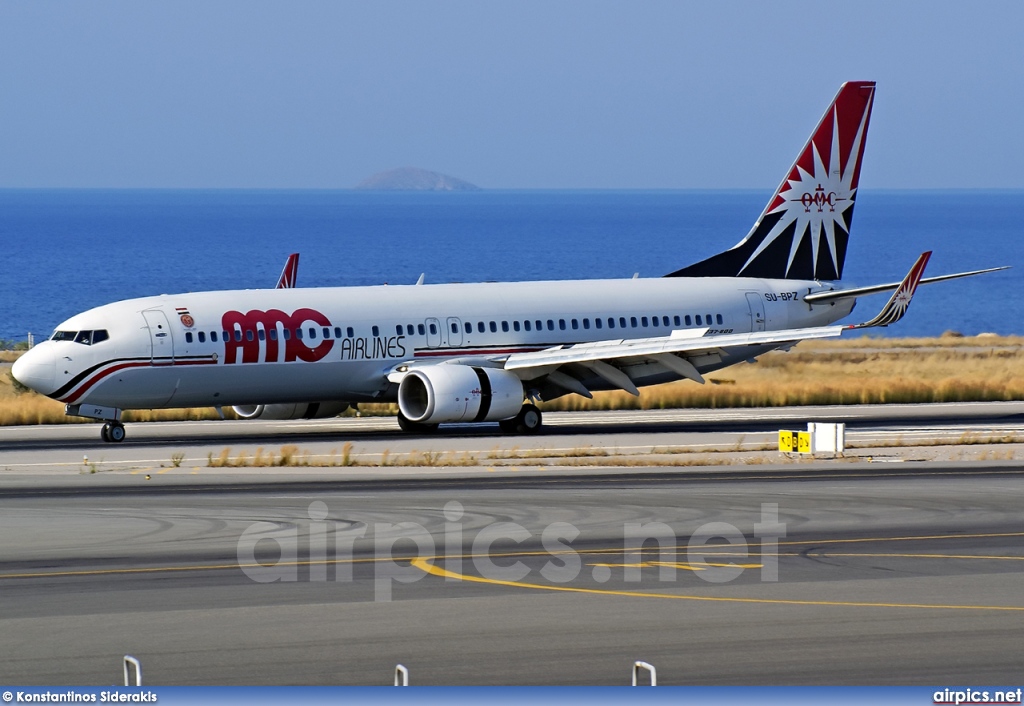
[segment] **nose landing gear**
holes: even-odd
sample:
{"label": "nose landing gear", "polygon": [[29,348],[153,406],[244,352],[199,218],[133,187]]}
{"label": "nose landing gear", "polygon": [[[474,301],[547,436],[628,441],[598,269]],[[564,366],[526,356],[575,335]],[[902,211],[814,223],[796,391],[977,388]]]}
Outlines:
{"label": "nose landing gear", "polygon": [[123,424],[118,421],[104,423],[101,430],[101,437],[104,442],[109,442],[119,443],[125,439],[125,429]]}

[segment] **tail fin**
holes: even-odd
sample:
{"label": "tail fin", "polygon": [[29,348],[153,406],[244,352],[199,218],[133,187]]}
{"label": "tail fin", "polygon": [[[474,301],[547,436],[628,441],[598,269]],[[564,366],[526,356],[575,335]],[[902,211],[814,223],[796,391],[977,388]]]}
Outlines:
{"label": "tail fin", "polygon": [[875,82],[846,82],[841,88],[785,178],[746,238],[729,250],[667,275],[671,277],[750,277],[810,280],[841,280],[852,220],[853,210],[875,88]]}
{"label": "tail fin", "polygon": [[283,270],[277,283],[276,288],[295,288],[297,281],[297,273],[299,253],[294,253],[289,255]]}

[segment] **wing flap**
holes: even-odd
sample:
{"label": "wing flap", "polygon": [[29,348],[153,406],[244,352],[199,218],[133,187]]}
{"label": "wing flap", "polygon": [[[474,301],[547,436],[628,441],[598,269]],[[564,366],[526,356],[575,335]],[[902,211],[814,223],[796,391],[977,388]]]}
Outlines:
{"label": "wing flap", "polygon": [[677,353],[687,353],[691,355],[703,355],[723,352],[727,348],[785,343],[816,338],[825,338],[838,336],[851,326],[834,326],[739,334],[705,335],[696,338],[688,336],[608,341],[578,346],[558,347],[539,351],[511,354],[505,362],[504,369],[513,370],[543,366],[613,360],[635,357],[656,360],[658,356]]}

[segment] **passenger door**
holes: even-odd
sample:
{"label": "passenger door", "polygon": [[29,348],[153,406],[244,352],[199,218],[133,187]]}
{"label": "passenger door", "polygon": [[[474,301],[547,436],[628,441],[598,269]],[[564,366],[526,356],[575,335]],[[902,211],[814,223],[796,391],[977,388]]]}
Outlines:
{"label": "passenger door", "polygon": [[750,313],[751,323],[750,332],[765,331],[765,314],[763,301],[759,292],[746,292],[745,296],[747,300]]}
{"label": "passenger door", "polygon": [[447,319],[448,329],[448,346],[453,348],[462,347],[462,328],[461,319],[454,317],[450,317]]}
{"label": "passenger door", "polygon": [[174,345],[169,323],[165,314],[160,309],[150,309],[142,312],[150,333],[151,347],[151,365],[171,365],[174,361]]}

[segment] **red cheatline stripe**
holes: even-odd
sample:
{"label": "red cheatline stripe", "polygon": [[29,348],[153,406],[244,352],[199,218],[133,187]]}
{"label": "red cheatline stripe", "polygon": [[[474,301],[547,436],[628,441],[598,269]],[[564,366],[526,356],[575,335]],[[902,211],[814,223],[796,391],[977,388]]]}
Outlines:
{"label": "red cheatline stripe", "polygon": [[[87,380],[73,392],[60,400],[66,403],[71,404],[79,399],[92,387],[104,378],[118,371],[129,368],[144,367],[153,367],[150,361],[142,361],[119,364],[98,372],[93,376]],[[191,360],[187,361],[176,361],[169,364],[174,366],[216,364],[215,360]]]}
{"label": "red cheatline stripe", "polygon": [[543,350],[543,348],[511,348],[507,349],[482,349],[478,350],[456,349],[441,349],[426,351],[418,351],[414,353],[415,357],[430,357],[447,356],[508,354]]}

